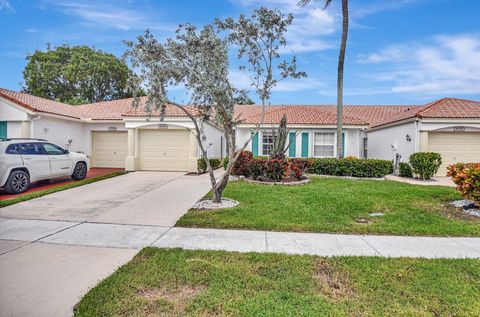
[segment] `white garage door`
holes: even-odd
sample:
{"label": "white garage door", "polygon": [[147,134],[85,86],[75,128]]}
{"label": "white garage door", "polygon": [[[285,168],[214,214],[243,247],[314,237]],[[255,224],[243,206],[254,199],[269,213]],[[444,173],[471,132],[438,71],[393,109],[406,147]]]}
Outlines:
{"label": "white garage door", "polygon": [[190,132],[182,129],[162,130],[146,130],[140,130],[139,137],[139,166],[140,170],[173,171],[188,171],[189,167],[190,153]]}
{"label": "white garage door", "polygon": [[98,167],[125,168],[125,161],[127,154],[127,132],[111,131],[92,131],[92,167]]}
{"label": "white garage door", "polygon": [[446,169],[448,165],[460,162],[480,162],[480,132],[430,132],[428,136],[428,143],[429,151],[440,153],[442,157],[442,165],[438,171],[438,175],[446,175]]}

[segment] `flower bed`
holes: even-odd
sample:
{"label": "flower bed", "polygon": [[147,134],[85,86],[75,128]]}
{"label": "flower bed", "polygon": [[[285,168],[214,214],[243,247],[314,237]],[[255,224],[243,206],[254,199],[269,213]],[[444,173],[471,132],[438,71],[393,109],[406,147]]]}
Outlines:
{"label": "flower bed", "polygon": [[480,163],[457,163],[459,164],[450,165],[447,170],[448,170],[447,175],[451,177],[457,186],[457,190],[462,194],[462,196],[475,202],[476,206],[480,206]]}

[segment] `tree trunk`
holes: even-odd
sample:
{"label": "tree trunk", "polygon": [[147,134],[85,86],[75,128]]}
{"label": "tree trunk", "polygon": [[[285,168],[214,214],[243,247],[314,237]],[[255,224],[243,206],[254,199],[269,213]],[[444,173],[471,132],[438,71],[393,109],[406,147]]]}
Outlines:
{"label": "tree trunk", "polygon": [[343,145],[343,139],[342,135],[343,131],[343,86],[344,64],[346,47],[347,43],[348,27],[348,0],[342,0],[342,14],[343,18],[342,27],[342,33],[341,44],[338,62],[337,85],[337,157],[342,159]]}

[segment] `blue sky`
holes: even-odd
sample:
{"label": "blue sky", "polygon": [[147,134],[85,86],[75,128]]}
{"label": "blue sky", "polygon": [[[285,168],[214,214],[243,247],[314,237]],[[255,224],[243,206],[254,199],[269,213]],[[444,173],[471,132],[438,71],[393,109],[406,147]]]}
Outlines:
{"label": "blue sky", "polygon": [[[132,40],[149,27],[160,40],[172,36],[177,24],[187,22],[200,25],[212,22],[215,17],[238,16],[262,5],[294,13],[294,24],[288,34],[289,45],[284,54],[288,57],[295,53],[299,61],[299,69],[308,72],[308,78],[283,82],[274,91],[271,102],[275,104],[334,104],[336,99],[336,73],[341,21],[339,1],[335,1],[331,8],[322,11],[321,1],[314,2],[306,8],[299,8],[295,5],[298,0],[223,0],[131,1],[30,0],[0,0],[0,87],[19,91],[22,86],[22,72],[26,64],[25,56],[37,49],[45,49],[48,42],[54,46],[64,44],[85,44],[121,56],[125,48],[121,40]],[[446,96],[480,100],[480,1],[466,0],[350,0],[351,21],[345,69],[345,104],[421,104]],[[248,79],[237,68],[238,62],[231,60],[231,80],[240,88],[249,88]],[[184,98],[185,94],[179,90],[172,93],[177,99]]]}

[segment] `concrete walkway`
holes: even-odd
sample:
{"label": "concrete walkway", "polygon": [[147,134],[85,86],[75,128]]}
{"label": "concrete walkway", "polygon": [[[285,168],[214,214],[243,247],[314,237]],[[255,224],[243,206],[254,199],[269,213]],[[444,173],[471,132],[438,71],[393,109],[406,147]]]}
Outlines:
{"label": "concrete walkway", "polygon": [[452,177],[440,176],[431,178],[433,179],[427,180],[423,180],[411,178],[397,176],[395,175],[387,175],[386,174],[385,179],[395,181],[411,184],[415,185],[430,186],[438,186],[457,187],[451,178]]}
{"label": "concrete walkway", "polygon": [[139,248],[153,243],[164,233],[199,199],[207,193],[210,187],[208,175],[188,176],[181,173],[135,172],[83,186],[63,191],[0,209],[0,316],[71,316],[73,307],[88,290],[128,261],[137,253]]}
{"label": "concrete walkway", "polygon": [[307,254],[323,256],[373,256],[396,257],[449,258],[480,258],[480,238],[417,237],[353,235],[256,231],[184,228],[156,226],[130,225],[81,222],[61,222],[55,221],[0,219],[0,239],[64,245],[111,248],[138,249],[147,246],[153,246],[163,248],[175,248],[234,251],[243,252],[274,252],[294,254]]}

